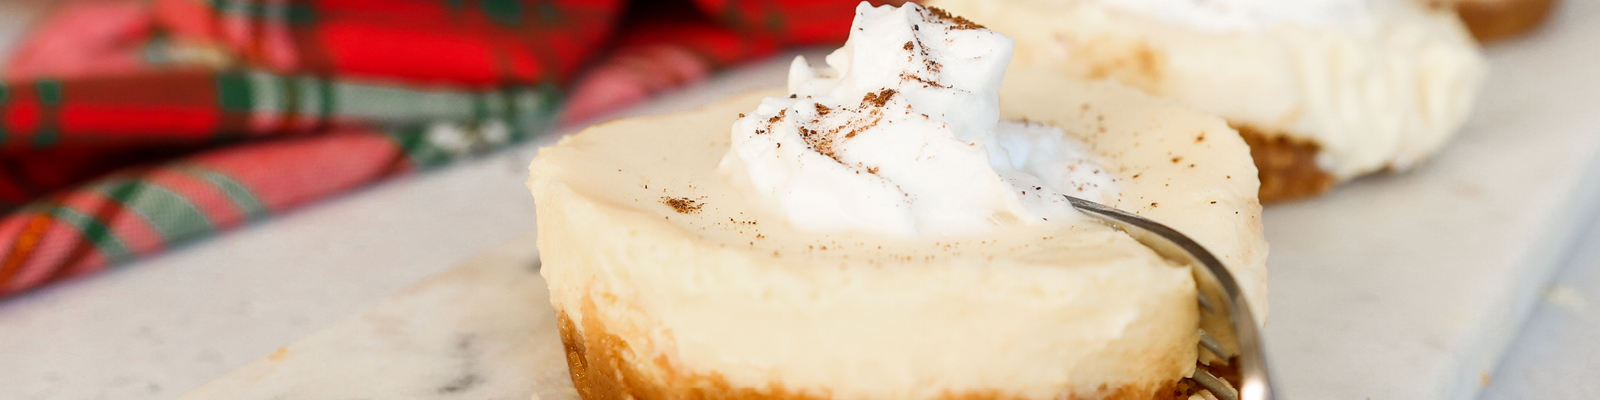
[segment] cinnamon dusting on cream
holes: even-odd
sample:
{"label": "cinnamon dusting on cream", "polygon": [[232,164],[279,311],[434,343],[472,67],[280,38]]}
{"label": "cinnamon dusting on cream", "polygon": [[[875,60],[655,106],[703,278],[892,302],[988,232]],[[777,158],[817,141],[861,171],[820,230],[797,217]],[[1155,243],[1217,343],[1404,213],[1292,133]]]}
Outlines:
{"label": "cinnamon dusting on cream", "polygon": [[660,201],[677,212],[683,214],[691,214],[698,213],[703,208],[705,204],[696,200],[685,197],[662,197]]}

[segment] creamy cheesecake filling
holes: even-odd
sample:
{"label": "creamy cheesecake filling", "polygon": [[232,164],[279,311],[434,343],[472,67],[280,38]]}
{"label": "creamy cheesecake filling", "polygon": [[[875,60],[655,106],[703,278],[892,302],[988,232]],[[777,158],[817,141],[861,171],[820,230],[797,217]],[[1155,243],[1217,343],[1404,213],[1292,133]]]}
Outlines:
{"label": "creamy cheesecake filling", "polygon": [[1048,68],[1082,78],[1109,79],[1219,115],[1237,126],[1317,144],[1320,154],[1317,165],[1339,181],[1383,169],[1405,169],[1436,151],[1464,124],[1488,68],[1474,41],[1450,12],[1424,10],[1411,3],[1351,0],[1283,1],[1259,0],[1021,0],[1006,2],[971,0],[934,0],[930,3],[977,20],[1016,39],[1014,66]]}
{"label": "creamy cheesecake filling", "polygon": [[1012,40],[964,19],[915,5],[873,7],[865,3],[859,6],[848,42],[826,58],[827,67],[814,68],[798,57],[791,66],[788,97],[772,97],[734,122],[731,146],[719,169],[744,185],[753,202],[769,205],[796,227],[813,232],[859,231],[903,237],[983,234],[1019,224],[1042,224],[1082,218],[1060,195],[1064,193],[1103,202],[1116,191],[1112,178],[1079,144],[1053,126],[1015,121],[1000,122],[998,91],[1011,56]]}

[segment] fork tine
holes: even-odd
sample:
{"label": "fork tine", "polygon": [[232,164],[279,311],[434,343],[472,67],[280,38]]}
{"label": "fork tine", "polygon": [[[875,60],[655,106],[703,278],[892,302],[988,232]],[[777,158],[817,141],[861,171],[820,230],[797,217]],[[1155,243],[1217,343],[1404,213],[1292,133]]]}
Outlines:
{"label": "fork tine", "polygon": [[1225,364],[1229,357],[1222,347],[1222,345],[1213,337],[1209,333],[1202,329],[1200,332],[1200,339],[1199,343],[1219,359]]}
{"label": "fork tine", "polygon": [[1223,355],[1228,348],[1236,348],[1238,360],[1227,363],[1238,370],[1237,383],[1222,380],[1199,367],[1191,379],[1208,389],[1213,396],[1223,400],[1238,400],[1243,396],[1248,396],[1248,400],[1271,400],[1277,398],[1273,393],[1270,372],[1261,340],[1259,328],[1241,289],[1232,274],[1220,260],[1197,242],[1172,228],[1152,220],[1102,204],[1071,196],[1064,196],[1076,209],[1107,222],[1155,252],[1179,265],[1187,265],[1195,281],[1199,305],[1207,311],[1200,313],[1201,325],[1221,330],[1226,343],[1202,329],[1201,345],[1224,360],[1232,358]]}
{"label": "fork tine", "polygon": [[1210,299],[1203,293],[1197,293],[1197,298],[1201,307],[1207,312],[1214,312],[1216,311]]}
{"label": "fork tine", "polygon": [[1191,379],[1207,389],[1220,400],[1239,400],[1239,393],[1233,386],[1224,380],[1213,375],[1202,368],[1197,367]]}

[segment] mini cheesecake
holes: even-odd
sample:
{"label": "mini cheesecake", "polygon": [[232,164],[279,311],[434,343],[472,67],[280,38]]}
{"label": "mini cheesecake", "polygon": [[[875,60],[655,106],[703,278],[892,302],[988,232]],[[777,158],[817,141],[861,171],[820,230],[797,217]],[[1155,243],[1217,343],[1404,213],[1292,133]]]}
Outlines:
{"label": "mini cheesecake", "polygon": [[[590,128],[541,151],[531,166],[530,186],[536,200],[543,269],[559,319],[573,381],[584,399],[1139,399],[1187,397],[1179,381],[1195,368],[1198,319],[1194,284],[1187,268],[1172,265],[1121,232],[1087,218],[1057,224],[1021,225],[986,235],[908,238],[856,233],[818,233],[801,230],[751,201],[718,166],[730,146],[729,125],[778,91],[737,97],[684,114],[618,120]],[[1223,120],[1110,83],[1091,83],[1044,72],[1011,70],[1000,92],[1002,118],[1058,127],[1093,153],[1120,188],[1106,203],[1166,223],[1191,236],[1222,258],[1242,283],[1254,308],[1264,311],[1266,247],[1261,230],[1255,173],[1244,141]]]}
{"label": "mini cheesecake", "polygon": [[531,167],[543,265],[575,386],[585,400],[660,399],[1140,399],[1188,397],[1195,390],[1184,381],[1196,369],[1199,322],[1195,283],[1188,267],[1171,263],[1126,234],[1072,209],[1065,195],[1088,198],[1169,224],[1209,248],[1234,272],[1254,309],[1265,310],[1264,252],[1255,174],[1244,140],[1224,121],[1110,82],[1092,83],[1041,71],[1009,69],[1012,40],[963,17],[916,5],[874,7],[862,4],[846,45],[815,66],[800,57],[791,66],[788,89],[732,98],[695,112],[609,122],[586,130],[540,152]]}
{"label": "mini cheesecake", "polygon": [[1353,177],[1384,170],[1404,170],[1437,151],[1463,126],[1488,68],[1472,37],[1451,10],[1424,7],[1414,1],[1313,0],[1301,1],[1249,0],[1025,0],[1002,2],[971,0],[933,0],[929,3],[976,20],[1017,40],[1013,66],[1042,68],[1085,79],[1110,79],[1223,117],[1245,136],[1260,172],[1262,202],[1270,202],[1315,196]]}

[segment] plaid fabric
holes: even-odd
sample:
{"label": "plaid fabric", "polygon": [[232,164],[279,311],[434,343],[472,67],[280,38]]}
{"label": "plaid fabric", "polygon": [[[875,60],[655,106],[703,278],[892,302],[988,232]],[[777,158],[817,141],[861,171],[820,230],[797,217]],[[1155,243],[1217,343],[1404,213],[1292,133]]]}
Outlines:
{"label": "plaid fabric", "polygon": [[67,4],[36,26],[0,74],[0,252],[0,296],[18,293],[59,279],[94,272],[387,178],[421,170],[539,136],[561,120],[578,121],[646,99],[658,92],[698,81],[718,68],[770,54],[782,46],[839,42],[846,34],[856,0],[695,0],[691,1],[551,0],[95,0]]}

